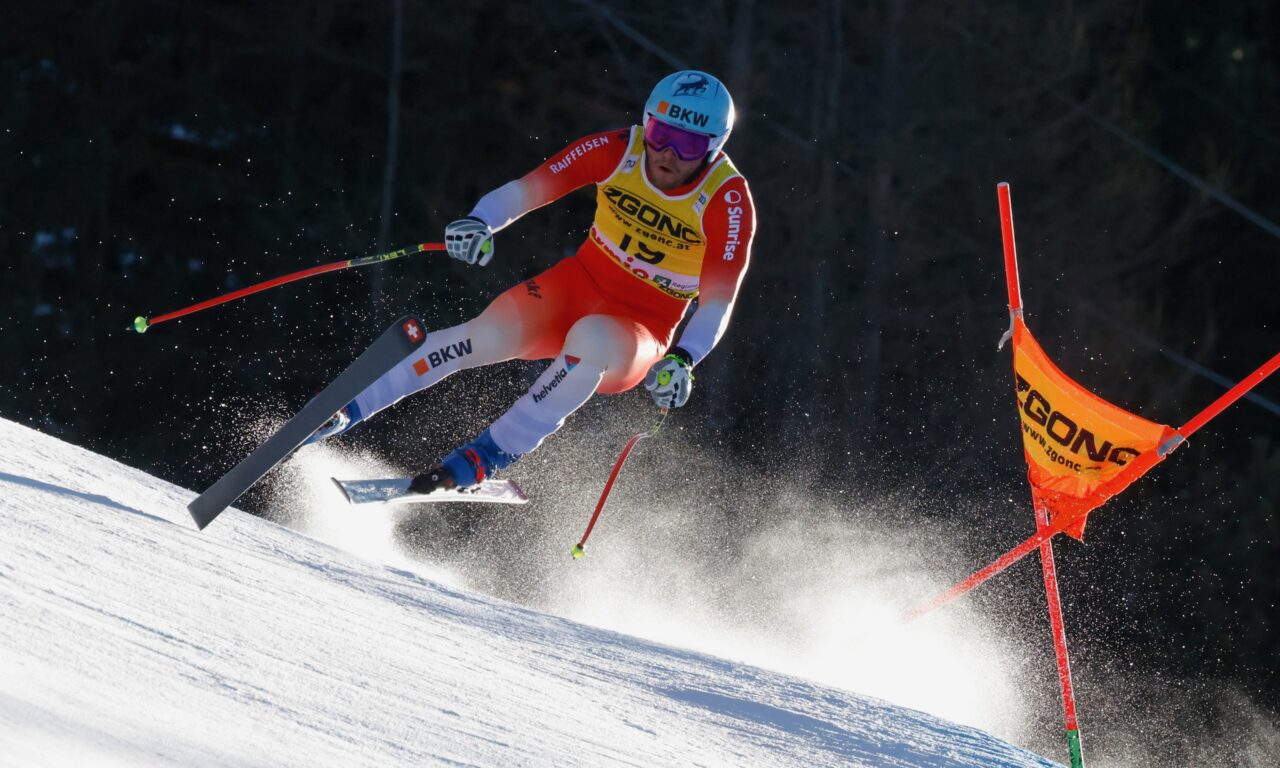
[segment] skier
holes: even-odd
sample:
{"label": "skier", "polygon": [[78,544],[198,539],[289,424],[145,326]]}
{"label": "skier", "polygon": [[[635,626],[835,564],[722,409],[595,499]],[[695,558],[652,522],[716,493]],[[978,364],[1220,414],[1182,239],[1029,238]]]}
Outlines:
{"label": "skier", "polygon": [[[754,231],[754,209],[747,184],[723,150],[735,120],[734,105],[724,85],[709,73],[690,70],[673,73],[657,83],[646,104],[642,125],[588,136],[572,143],[525,176],[484,195],[468,216],[446,226],[445,242],[449,255],[470,265],[486,266],[494,257],[494,235],[520,217],[592,182],[597,186],[597,209],[588,237],[575,254],[499,295],[480,315],[466,323],[428,334],[425,344],[377,380],[310,437],[309,444],[340,433],[412,393],[431,386],[455,371],[514,359],[553,359],[551,364],[511,408],[477,436],[412,481],[412,492],[471,487],[533,450],[596,392],[623,393],[642,381],[660,408],[682,407],[690,396],[694,370],[724,334],[747,265]],[[673,336],[694,297],[699,302],[678,342]]]}

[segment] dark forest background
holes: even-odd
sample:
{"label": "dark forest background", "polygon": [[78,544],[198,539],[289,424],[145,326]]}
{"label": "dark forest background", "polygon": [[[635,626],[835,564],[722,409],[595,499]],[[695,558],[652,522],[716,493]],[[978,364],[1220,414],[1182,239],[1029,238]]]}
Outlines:
{"label": "dark forest background", "polygon": [[[440,238],[443,225],[578,136],[635,122],[652,83],[680,65],[709,69],[730,85],[740,117],[727,149],[753,186],[759,222],[751,269],[729,334],[703,367],[679,423],[721,461],[760,476],[895,495],[940,522],[974,532],[980,555],[995,556],[1031,532],[1007,352],[994,349],[1007,320],[994,184],[1011,182],[1028,323],[1065,372],[1114,402],[1176,427],[1223,391],[1202,369],[1237,380],[1280,349],[1280,184],[1280,7],[1264,0],[1232,2],[751,2],[342,2],[254,3],[85,0],[7,6],[0,47],[0,414],[193,488],[203,488],[245,453],[257,418],[291,414],[398,315],[418,311],[433,328],[470,318],[497,292],[573,251],[590,223],[591,196],[582,191],[499,234],[495,263],[482,271],[428,255],[290,286],[136,336],[128,322],[307,266]],[[1131,649],[1154,673],[1228,680],[1271,708],[1280,703],[1280,381],[1270,381],[1211,425],[1129,493],[1093,516],[1085,544],[1060,544],[1066,608],[1099,618],[1077,643]],[[447,383],[429,412],[402,409],[362,438],[422,467],[501,411],[529,380],[519,366]],[[652,418],[633,392],[613,413],[595,472],[604,473],[622,439]],[[652,483],[694,497],[714,491],[716,481],[693,477]],[[952,497],[988,501],[981,520],[948,505]],[[985,561],[956,562],[957,577]]]}

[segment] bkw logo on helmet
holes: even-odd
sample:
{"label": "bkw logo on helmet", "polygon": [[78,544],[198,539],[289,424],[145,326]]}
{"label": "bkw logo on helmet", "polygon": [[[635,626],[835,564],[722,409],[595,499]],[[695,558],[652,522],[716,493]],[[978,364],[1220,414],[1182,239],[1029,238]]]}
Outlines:
{"label": "bkw logo on helmet", "polygon": [[698,127],[705,128],[711,119],[709,115],[662,101],[658,105],[658,113],[674,120],[692,124]]}

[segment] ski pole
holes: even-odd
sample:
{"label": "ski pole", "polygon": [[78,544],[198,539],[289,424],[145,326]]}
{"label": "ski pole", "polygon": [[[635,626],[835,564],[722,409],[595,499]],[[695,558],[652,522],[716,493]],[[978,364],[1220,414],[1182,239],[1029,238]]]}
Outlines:
{"label": "ski pole", "polygon": [[427,251],[445,251],[444,243],[424,243],[386,253],[341,261],[302,270],[256,284],[150,319],[139,315],[127,329],[142,334],[152,326],[208,309],[256,293],[275,287],[321,274],[393,260],[404,256]]}
{"label": "ski pole", "polygon": [[571,550],[572,555],[576,560],[581,558],[585,555],[584,546],[598,519],[619,474],[630,453],[637,443],[642,439],[656,435],[664,423],[669,413],[669,408],[662,408],[659,418],[649,430],[635,434],[626,444],[614,466],[583,535],[581,539]]}

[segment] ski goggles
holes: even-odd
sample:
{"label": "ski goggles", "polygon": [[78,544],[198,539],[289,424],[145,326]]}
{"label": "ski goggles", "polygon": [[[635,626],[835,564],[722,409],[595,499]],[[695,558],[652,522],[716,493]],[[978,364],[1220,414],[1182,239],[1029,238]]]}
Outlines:
{"label": "ski goggles", "polygon": [[670,147],[681,160],[690,161],[701,159],[707,155],[712,138],[708,135],[691,131],[665,123],[651,116],[647,121],[644,130],[644,141],[648,148],[655,152],[660,152]]}

